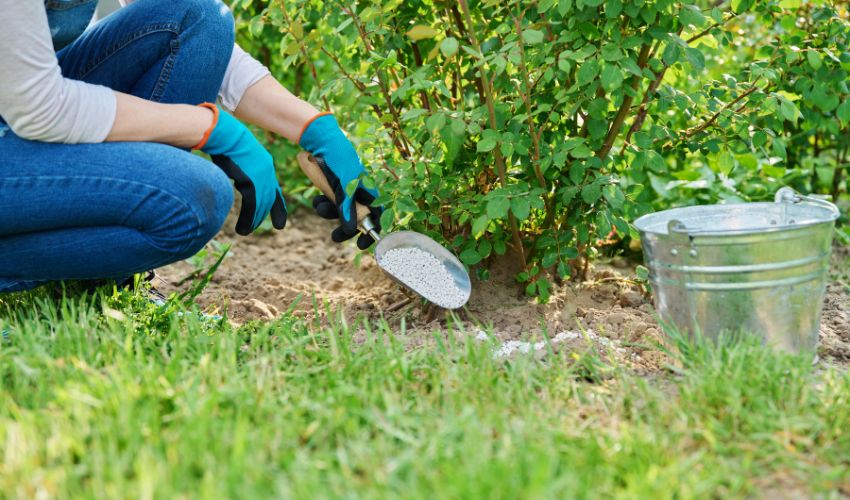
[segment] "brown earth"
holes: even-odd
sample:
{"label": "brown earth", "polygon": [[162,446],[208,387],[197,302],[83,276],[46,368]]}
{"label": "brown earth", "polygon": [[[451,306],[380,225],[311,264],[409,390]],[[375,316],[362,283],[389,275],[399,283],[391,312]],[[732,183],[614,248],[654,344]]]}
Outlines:
{"label": "brown earth", "polygon": [[[537,348],[543,352],[544,344],[533,345],[533,341],[542,341],[544,330],[556,349],[586,349],[591,343],[601,352],[619,362],[643,372],[657,371],[669,362],[657,346],[662,339],[650,301],[629,278],[634,276],[634,264],[619,259],[595,265],[589,282],[555,285],[549,304],[541,305],[525,296],[513,280],[516,270],[507,257],[493,263],[491,277],[488,281],[473,280],[473,292],[467,307],[458,314],[450,315],[416,301],[409,301],[408,295],[378,269],[371,254],[359,254],[353,246],[333,244],[328,238],[332,225],[303,209],[291,214],[286,230],[247,238],[235,236],[231,220],[216,241],[232,244],[232,249],[197,303],[210,312],[226,311],[231,322],[240,323],[254,319],[271,319],[287,311],[301,317],[312,319],[342,312],[350,322],[358,318],[378,319],[384,317],[392,327],[399,327],[403,317],[405,324],[404,339],[413,346],[432,339],[433,332],[450,330],[484,339],[489,333],[504,344],[499,352]],[[837,250],[835,271],[829,284],[821,330],[821,357],[842,364],[850,363],[850,291],[847,268],[850,252]],[[161,269],[160,276],[167,282],[162,291],[171,292],[186,288],[187,284],[179,285],[195,268],[184,262]]]}
{"label": "brown earth", "polygon": [[827,293],[825,298],[820,330],[820,355],[843,365],[850,364],[850,248],[844,247],[836,247],[833,257],[833,269],[830,275],[830,282],[827,286]]}

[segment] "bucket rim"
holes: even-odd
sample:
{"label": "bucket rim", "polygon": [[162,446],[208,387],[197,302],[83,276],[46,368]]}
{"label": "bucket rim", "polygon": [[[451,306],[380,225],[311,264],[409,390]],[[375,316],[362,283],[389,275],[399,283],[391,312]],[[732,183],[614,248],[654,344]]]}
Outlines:
{"label": "bucket rim", "polygon": [[[753,227],[737,229],[691,229],[683,228],[680,234],[692,236],[734,236],[794,231],[824,224],[833,224],[840,216],[840,212],[820,205],[808,205],[821,211],[825,214],[822,219],[803,223],[799,223]],[[648,234],[663,236],[671,236],[671,230],[666,223],[661,230],[653,230],[648,227],[659,223],[654,219],[658,219],[661,214],[668,214],[673,211],[686,212],[693,212],[711,207],[736,208],[745,207],[749,208],[770,207],[775,207],[780,204],[773,202],[752,202],[750,203],[713,204],[677,207],[646,214],[636,219],[633,223],[641,235]],[[667,221],[673,221],[676,217],[669,217]]]}

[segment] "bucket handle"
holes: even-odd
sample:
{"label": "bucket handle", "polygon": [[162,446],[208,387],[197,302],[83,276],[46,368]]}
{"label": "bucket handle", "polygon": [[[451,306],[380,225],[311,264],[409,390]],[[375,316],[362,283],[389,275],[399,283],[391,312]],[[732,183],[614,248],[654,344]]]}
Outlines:
{"label": "bucket handle", "polygon": [[793,188],[787,187],[783,187],[776,192],[775,197],[775,203],[790,203],[795,204],[805,202],[820,206],[829,210],[837,216],[841,214],[837,206],[829,201],[813,196],[803,195],[797,192]]}
{"label": "bucket handle", "polygon": [[[783,187],[778,190],[775,195],[775,203],[787,203],[796,204],[804,202],[819,206],[830,210],[836,218],[841,215],[838,207],[829,201],[813,196],[802,195],[790,187]],[[729,230],[720,231],[708,230],[689,230],[684,223],[676,219],[672,219],[667,223],[668,233],[671,237],[686,240],[698,235],[729,234]]]}

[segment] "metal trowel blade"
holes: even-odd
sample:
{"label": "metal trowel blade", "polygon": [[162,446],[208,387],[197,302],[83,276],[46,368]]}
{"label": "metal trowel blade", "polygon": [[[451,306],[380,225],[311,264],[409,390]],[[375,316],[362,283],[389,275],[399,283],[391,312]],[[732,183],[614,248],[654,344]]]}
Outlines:
{"label": "metal trowel blade", "polygon": [[456,285],[464,297],[462,303],[455,305],[449,309],[457,309],[466,304],[471,293],[471,280],[464,266],[455,255],[431,238],[422,234],[411,231],[398,231],[383,236],[375,248],[375,256],[378,266],[389,276],[399,283],[431,302],[440,305],[441,297],[429,296],[428,290],[417,289],[414,285],[405,282],[386,269],[382,264],[383,257],[389,250],[404,248],[414,248],[428,253],[441,262],[453,278]]}

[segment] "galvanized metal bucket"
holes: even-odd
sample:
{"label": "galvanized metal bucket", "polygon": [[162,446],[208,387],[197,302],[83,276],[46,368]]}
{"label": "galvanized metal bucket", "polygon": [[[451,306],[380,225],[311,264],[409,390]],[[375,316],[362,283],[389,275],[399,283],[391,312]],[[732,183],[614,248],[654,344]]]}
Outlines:
{"label": "galvanized metal bucket", "polygon": [[789,188],[782,188],[776,193],[775,202],[697,206],[662,211],[641,217],[634,223],[639,231],[655,299],[655,306],[662,320],[691,335],[699,334],[715,339],[723,332],[744,332],[761,335],[766,343],[782,350],[793,352],[815,352],[835,221],[839,215],[838,207],[828,201],[801,195]]}

